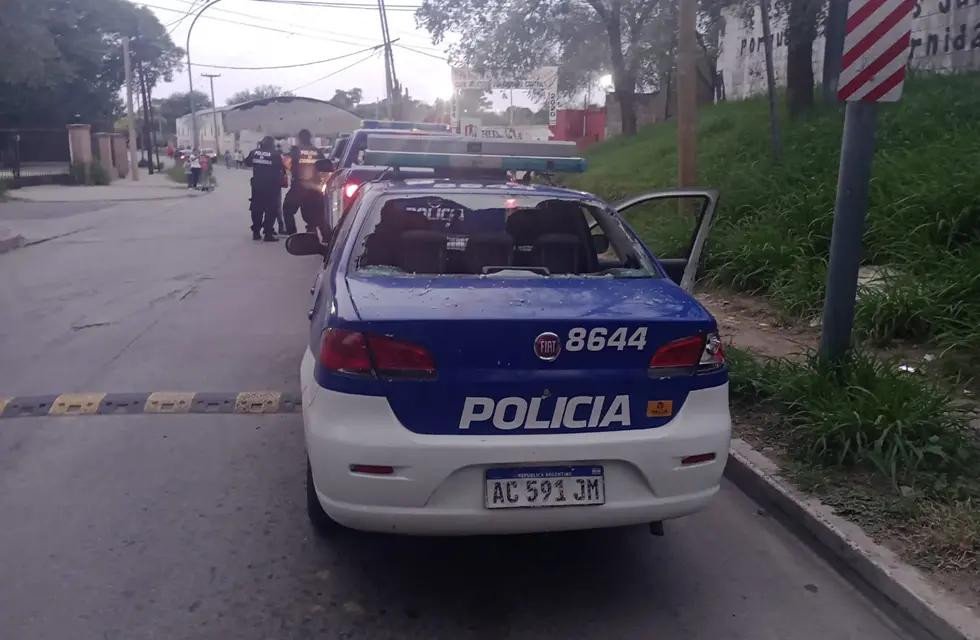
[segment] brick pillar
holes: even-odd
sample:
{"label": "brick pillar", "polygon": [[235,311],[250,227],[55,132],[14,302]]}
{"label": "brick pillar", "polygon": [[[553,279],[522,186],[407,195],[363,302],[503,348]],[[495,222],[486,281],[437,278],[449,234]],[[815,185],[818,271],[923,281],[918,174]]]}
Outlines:
{"label": "brick pillar", "polygon": [[87,124],[72,124],[68,126],[70,157],[72,164],[81,163],[87,165],[92,162],[91,133],[91,127]]}
{"label": "brick pillar", "polygon": [[95,134],[99,155],[99,162],[105,170],[107,175],[111,177],[114,171],[112,151],[111,133],[100,132]]}
{"label": "brick pillar", "polygon": [[129,165],[128,148],[125,135],[121,133],[111,133],[112,155],[116,173],[119,178],[126,178],[129,172]]}

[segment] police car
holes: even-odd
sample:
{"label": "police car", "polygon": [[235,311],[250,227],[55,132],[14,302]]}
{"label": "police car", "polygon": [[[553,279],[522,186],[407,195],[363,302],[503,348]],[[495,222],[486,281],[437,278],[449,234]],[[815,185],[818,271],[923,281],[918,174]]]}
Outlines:
{"label": "police car", "polygon": [[[613,207],[589,193],[508,180],[505,171],[582,171],[585,162],[574,156],[574,145],[423,137],[371,135],[366,154],[368,164],[391,167],[383,176],[362,186],[326,246],[313,234],[293,234],[285,244],[290,254],[324,256],[313,292],[309,345],[301,364],[302,407],[308,460],[307,491],[309,516],[319,530],[337,527],[421,535],[497,534],[595,528],[647,523],[657,532],[663,520],[697,512],[718,492],[730,440],[727,370],[715,320],[689,293],[717,197],[714,192],[697,190],[649,193]],[[625,222],[622,213],[651,201],[693,212],[698,222],[686,259],[659,261]],[[433,177],[413,180],[400,174],[404,167],[431,168]]]}

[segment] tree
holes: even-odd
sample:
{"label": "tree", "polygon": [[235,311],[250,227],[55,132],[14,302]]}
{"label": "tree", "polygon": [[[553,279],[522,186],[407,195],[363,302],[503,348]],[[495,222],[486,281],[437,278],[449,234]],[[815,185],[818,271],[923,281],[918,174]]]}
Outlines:
{"label": "tree", "polygon": [[226,100],[226,105],[233,105],[261,99],[283,96],[293,96],[292,92],[283,90],[282,87],[275,85],[260,85],[251,90],[242,90],[235,93]]}
{"label": "tree", "polygon": [[823,0],[784,0],[788,5],[786,96],[788,109],[791,115],[798,115],[812,107],[814,103],[814,80],[812,56],[813,44],[817,36],[817,23],[822,10]]}
{"label": "tree", "polygon": [[573,93],[587,82],[590,75],[611,67],[615,92],[620,106],[624,135],[636,132],[635,93],[649,59],[662,53],[662,44],[676,24],[668,19],[676,10],[675,2],[668,0],[540,0],[530,3],[521,3],[508,0],[425,0],[416,14],[416,21],[431,33],[435,43],[441,42],[449,32],[461,34],[460,42],[450,47],[450,58],[457,63],[514,74],[526,73],[537,66],[560,63],[560,85],[566,94]]}
{"label": "tree", "polygon": [[180,63],[183,52],[174,45],[152,12],[124,0],[5,0],[0,5],[0,30],[4,34],[0,47],[4,62],[0,67],[0,121],[13,126],[61,126],[68,122],[88,122],[99,128],[110,128],[121,109],[119,91],[125,81],[120,40],[126,36],[137,38],[143,33],[145,39],[141,54],[145,69],[154,83],[157,78],[166,78]]}
{"label": "tree", "polygon": [[355,87],[348,91],[337,89],[334,96],[330,99],[330,103],[343,109],[350,110],[354,110],[361,102],[364,94],[360,88]]}
{"label": "tree", "polygon": [[[169,133],[176,133],[176,119],[190,112],[189,101],[189,96],[187,92],[177,92],[163,99],[154,101],[158,116],[163,121],[165,131]],[[212,106],[210,96],[203,92],[194,90],[194,100],[195,106],[200,109],[206,109]]]}

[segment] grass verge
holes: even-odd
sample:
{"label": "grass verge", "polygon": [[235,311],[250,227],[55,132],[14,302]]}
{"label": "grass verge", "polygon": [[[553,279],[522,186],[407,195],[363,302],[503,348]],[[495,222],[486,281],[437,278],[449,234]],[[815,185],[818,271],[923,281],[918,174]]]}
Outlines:
{"label": "grass verge", "polygon": [[[980,145],[974,144],[980,137],[980,74],[924,75],[910,78],[900,104],[881,105],[869,211],[864,240],[865,264],[879,266],[886,275],[860,298],[856,327],[880,345],[895,340],[931,341],[972,354],[980,354],[980,171]],[[721,103],[702,110],[699,116],[698,146],[701,181],[721,191],[720,209],[707,248],[705,275],[717,284],[768,296],[782,311],[805,318],[816,314],[823,299],[841,138],[842,114],[838,108],[822,108],[805,117],[785,120],[785,160],[774,166],[768,156],[768,119],[765,99]],[[590,170],[569,180],[570,185],[613,200],[676,184],[676,128],[673,121],[649,126],[632,138],[614,138],[587,151]],[[684,235],[674,225],[669,219],[637,229],[656,251]]]}
{"label": "grass verge", "polygon": [[813,358],[803,361],[760,358],[731,347],[726,354],[731,370],[731,387],[737,434],[776,458],[801,489],[817,495],[841,515],[861,525],[873,538],[892,542],[906,559],[927,570],[952,573],[968,582],[971,595],[980,603],[980,449],[976,434],[968,424],[969,416],[942,387],[924,378],[902,373],[893,365],[858,352],[843,366],[832,366]]}
{"label": "grass verge", "polygon": [[187,184],[187,176],[182,165],[176,164],[165,170],[169,179],[178,183]]}

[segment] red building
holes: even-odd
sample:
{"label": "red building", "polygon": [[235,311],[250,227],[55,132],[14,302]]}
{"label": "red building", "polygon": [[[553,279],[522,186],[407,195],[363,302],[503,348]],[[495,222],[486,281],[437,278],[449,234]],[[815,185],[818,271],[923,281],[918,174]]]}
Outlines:
{"label": "red building", "polygon": [[591,108],[589,109],[559,109],[557,113],[557,124],[550,126],[553,140],[574,141],[580,150],[605,139],[606,113],[604,108]]}

